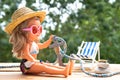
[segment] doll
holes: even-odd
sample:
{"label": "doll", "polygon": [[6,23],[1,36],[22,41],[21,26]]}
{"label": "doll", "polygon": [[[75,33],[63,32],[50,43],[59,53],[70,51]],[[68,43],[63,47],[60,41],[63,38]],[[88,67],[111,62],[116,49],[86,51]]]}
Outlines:
{"label": "doll", "polygon": [[41,24],[43,21],[46,15],[47,14],[43,11],[34,11],[31,9],[27,7],[23,7],[19,9],[18,9],[14,12],[12,16],[12,20],[5,28],[5,32],[9,34],[10,36],[9,41],[12,45],[13,46],[12,49],[13,56],[15,56],[17,58],[21,59],[21,61],[20,68],[23,74],[37,74],[44,73],[58,75],[64,75],[66,77],[72,73],[72,69],[73,65],[74,64],[72,60],[69,61],[65,67],[53,65],[49,63],[45,63],[41,61],[37,60],[37,55],[39,52],[39,48],[40,50],[48,47],[51,43],[54,36],[55,35],[51,35],[48,40],[43,43],[40,43],[38,39],[42,32],[42,28]]}

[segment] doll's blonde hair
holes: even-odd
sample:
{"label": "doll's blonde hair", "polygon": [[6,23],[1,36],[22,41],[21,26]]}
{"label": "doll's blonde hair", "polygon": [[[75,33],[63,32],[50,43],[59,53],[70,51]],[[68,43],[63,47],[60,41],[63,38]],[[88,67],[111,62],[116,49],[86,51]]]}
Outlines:
{"label": "doll's blonde hair", "polygon": [[13,55],[14,56],[18,58],[22,58],[22,50],[24,46],[25,46],[28,41],[27,40],[27,32],[22,31],[22,28],[26,27],[28,23],[29,20],[27,20],[23,22],[16,27],[13,31],[10,37],[9,42],[13,45],[12,49]]}

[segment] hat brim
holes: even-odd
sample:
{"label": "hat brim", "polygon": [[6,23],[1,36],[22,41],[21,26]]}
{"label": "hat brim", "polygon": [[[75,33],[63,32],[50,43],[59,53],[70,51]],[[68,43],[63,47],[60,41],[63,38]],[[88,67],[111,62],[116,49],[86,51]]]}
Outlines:
{"label": "hat brim", "polygon": [[40,20],[41,24],[44,20],[46,15],[46,12],[44,11],[35,11],[37,12],[33,12],[23,15],[15,20],[16,21],[13,21],[6,26],[5,28],[5,32],[9,34],[13,33],[12,32],[15,28],[15,27],[24,21],[30,18],[37,16],[41,19]]}

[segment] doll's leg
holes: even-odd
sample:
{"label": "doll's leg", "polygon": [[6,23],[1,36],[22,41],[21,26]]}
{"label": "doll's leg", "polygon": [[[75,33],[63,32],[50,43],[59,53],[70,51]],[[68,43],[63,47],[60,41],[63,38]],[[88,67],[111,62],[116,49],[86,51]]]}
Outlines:
{"label": "doll's leg", "polygon": [[[69,75],[71,75],[75,61],[76,60],[72,60],[68,61],[70,62]],[[57,68],[61,69],[65,68],[61,66],[56,66],[49,63],[42,63],[48,66]]]}
{"label": "doll's leg", "polygon": [[[69,60],[70,65],[69,70],[69,75],[73,74],[72,73],[73,68],[75,61],[76,60]],[[66,68],[61,66],[56,66],[49,63],[43,63],[48,66],[57,68],[61,69]]]}
{"label": "doll's leg", "polygon": [[43,64],[38,63],[34,63],[36,64],[33,64],[28,72],[31,73],[35,74],[33,73],[37,74],[38,73],[44,72],[48,74],[61,75],[65,75],[63,76],[67,77],[69,73],[69,69],[70,65],[69,63],[65,68],[61,69],[53,67],[48,66]]}
{"label": "doll's leg", "polygon": [[57,68],[61,69],[66,68],[62,66],[58,66],[48,63],[43,63],[43,64],[48,66]]}

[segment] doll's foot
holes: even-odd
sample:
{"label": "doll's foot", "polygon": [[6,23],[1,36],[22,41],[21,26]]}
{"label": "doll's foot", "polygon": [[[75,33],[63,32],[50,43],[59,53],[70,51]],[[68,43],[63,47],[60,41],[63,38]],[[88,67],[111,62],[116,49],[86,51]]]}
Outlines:
{"label": "doll's foot", "polygon": [[68,63],[65,68],[64,72],[64,76],[67,77],[68,77],[69,73],[70,63]]}
{"label": "doll's foot", "polygon": [[76,60],[70,60],[70,64],[69,75],[73,74],[72,73],[73,68],[75,61]]}
{"label": "doll's foot", "polygon": [[[73,74],[72,73],[73,68],[75,61],[75,60],[70,59],[70,64],[69,75]],[[74,57],[73,53],[72,55],[71,53],[71,57]]]}

